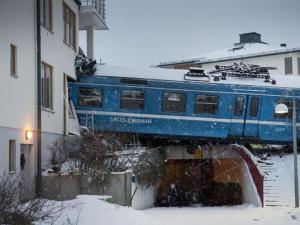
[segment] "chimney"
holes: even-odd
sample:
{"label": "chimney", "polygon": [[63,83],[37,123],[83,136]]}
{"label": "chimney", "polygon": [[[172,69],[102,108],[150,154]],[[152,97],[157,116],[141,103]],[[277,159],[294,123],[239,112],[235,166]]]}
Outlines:
{"label": "chimney", "polygon": [[247,33],[239,34],[240,38],[240,44],[251,43],[264,43],[261,40],[261,34],[254,32],[250,32],[252,33]]}
{"label": "chimney", "polygon": [[281,42],[280,47],[287,47],[287,44],[286,43],[282,43]]}

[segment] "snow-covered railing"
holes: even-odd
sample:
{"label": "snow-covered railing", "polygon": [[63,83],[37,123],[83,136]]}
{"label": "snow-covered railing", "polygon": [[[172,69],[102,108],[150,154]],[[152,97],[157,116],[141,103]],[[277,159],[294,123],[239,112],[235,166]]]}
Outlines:
{"label": "snow-covered railing", "polygon": [[95,9],[99,14],[104,21],[105,19],[105,0],[81,0],[81,5],[84,6],[90,6],[95,8]]}

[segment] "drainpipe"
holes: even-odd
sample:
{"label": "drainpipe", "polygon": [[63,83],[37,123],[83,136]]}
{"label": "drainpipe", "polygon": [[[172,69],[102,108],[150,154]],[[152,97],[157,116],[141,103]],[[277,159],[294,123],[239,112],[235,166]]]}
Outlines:
{"label": "drainpipe", "polygon": [[37,78],[37,128],[36,132],[37,142],[37,166],[36,187],[36,193],[37,197],[41,197],[41,185],[42,181],[41,172],[41,112],[42,108],[41,87],[41,34],[40,15],[41,17],[40,7],[41,3],[40,0],[36,0],[36,52]]}

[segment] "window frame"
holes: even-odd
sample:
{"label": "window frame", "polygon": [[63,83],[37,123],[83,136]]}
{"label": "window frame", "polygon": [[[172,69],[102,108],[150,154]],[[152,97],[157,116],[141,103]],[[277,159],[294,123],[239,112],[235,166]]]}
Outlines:
{"label": "window frame", "polygon": [[[214,115],[218,113],[219,109],[219,96],[217,95],[209,95],[201,94],[197,94],[195,95],[194,108],[194,114],[203,114]],[[212,106],[216,106],[216,109],[214,109],[214,112],[203,112],[197,111],[198,107],[197,108],[197,104],[202,105],[208,106],[206,105]],[[212,98],[210,97],[216,98],[216,102],[197,102],[197,98],[199,97]]]}
{"label": "window frame", "polygon": [[16,160],[17,159],[16,155],[17,151],[16,149],[17,147],[16,140],[12,139],[9,140],[9,144],[8,148],[9,152],[8,169],[9,173],[15,173],[17,169],[17,165]]}
{"label": "window frame", "polygon": [[[103,88],[99,87],[79,87],[78,92],[78,106],[81,107],[88,107],[99,108],[103,108],[104,102],[104,92]],[[84,97],[89,98],[93,98],[98,97],[100,98],[99,105],[90,105],[86,104],[86,105],[81,104],[81,98],[83,98]],[[83,89],[89,90],[93,90],[92,93],[96,93],[94,91],[95,89],[99,91],[100,95],[91,95],[93,94],[85,95],[81,95],[80,91]]]}
{"label": "window frame", "polygon": [[13,44],[10,44],[10,75],[16,77],[17,77],[17,54],[18,56],[17,51],[17,46]]}
{"label": "window frame", "polygon": [[[257,117],[259,113],[260,105],[260,98],[256,96],[252,96],[250,100],[250,106],[249,113],[249,117]],[[253,112],[253,100],[255,99],[257,100],[256,104],[257,103],[254,109],[255,109]]]}
{"label": "window frame", "polygon": [[298,75],[300,75],[300,57],[297,57],[297,63],[298,71]]}
{"label": "window frame", "polygon": [[[122,89],[120,92],[120,109],[129,110],[144,110],[145,108],[145,95],[146,97],[145,91],[141,90],[126,89]],[[134,96],[131,97],[133,98],[127,97],[126,96],[125,102],[123,96],[124,92],[139,92],[140,95],[141,93],[141,98],[134,98]],[[128,104],[128,102],[134,102],[134,104]],[[143,102],[141,104],[137,103],[139,102]],[[141,107],[138,106],[141,105]],[[132,107],[127,107],[130,106]]]}
{"label": "window frame", "polygon": [[[43,61],[41,67],[41,72],[42,70],[41,76],[42,90],[41,88],[42,100],[42,107],[44,110],[53,111],[54,109],[54,95],[53,91],[54,89],[54,85],[53,70],[54,72],[53,66]],[[49,97],[48,102],[46,106],[45,100],[45,92],[46,88],[45,79],[46,78],[45,76],[47,72],[47,69],[50,69],[50,77],[49,81],[50,81],[47,93],[46,94]]]}
{"label": "window frame", "polygon": [[[53,32],[53,1],[51,0],[41,0],[41,17],[40,21],[41,26],[48,30],[48,31]],[[48,9],[49,11],[47,14],[47,10],[46,5],[48,5]],[[45,17],[49,16],[48,17],[48,18]],[[49,24],[47,22],[48,20]],[[47,3],[49,4],[46,4]]]}
{"label": "window frame", "polygon": [[286,58],[285,56],[284,61],[285,75],[292,75],[293,73],[293,57],[291,56],[287,57]]}
{"label": "window frame", "polygon": [[[161,111],[167,113],[186,113],[187,109],[187,94],[183,92],[165,91],[162,94],[162,98]],[[184,96],[184,106],[182,110],[174,110],[167,108],[166,109],[167,105],[166,107],[166,101],[169,101],[169,99],[165,99],[169,97],[164,96],[168,94],[170,95],[173,94],[178,94],[182,96]]]}
{"label": "window frame", "polygon": [[[242,116],[244,112],[245,108],[245,97],[243,96],[236,96],[234,106],[234,116]],[[238,98],[242,98],[243,100],[241,106],[242,106],[241,110],[237,111],[237,108]],[[240,113],[237,113],[238,112]]]}
{"label": "window frame", "polygon": [[[74,49],[74,50],[76,49],[77,41],[76,29],[77,27],[77,20],[75,12],[64,2],[63,3],[63,42],[68,46]],[[68,16],[68,21],[67,19]]]}

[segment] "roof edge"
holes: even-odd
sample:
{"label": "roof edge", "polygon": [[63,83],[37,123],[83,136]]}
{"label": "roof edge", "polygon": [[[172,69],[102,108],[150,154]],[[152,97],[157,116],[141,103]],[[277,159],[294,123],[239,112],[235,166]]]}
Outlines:
{"label": "roof edge", "polygon": [[191,63],[208,63],[221,61],[225,61],[237,59],[242,58],[247,58],[260,57],[265,56],[282,54],[289,53],[300,52],[300,48],[290,48],[288,49],[283,50],[277,51],[279,50],[274,51],[264,52],[249,54],[245,54],[229,57],[224,57],[208,59],[203,59],[203,57],[189,59],[183,60],[178,60],[166,62],[161,63],[156,66],[166,66],[178,64]]}

